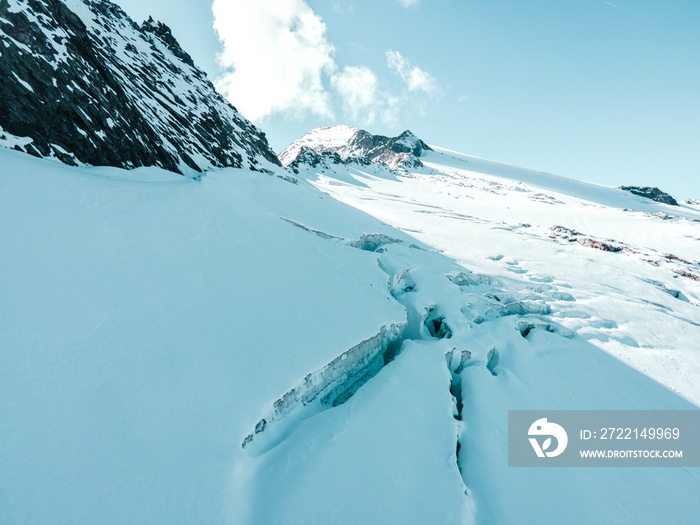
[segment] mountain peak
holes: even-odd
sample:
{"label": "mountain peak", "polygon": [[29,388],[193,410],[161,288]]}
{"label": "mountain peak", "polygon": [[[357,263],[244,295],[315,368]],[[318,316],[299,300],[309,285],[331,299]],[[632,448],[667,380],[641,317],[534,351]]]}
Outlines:
{"label": "mountain peak", "polygon": [[151,16],[146,21],[141,24],[140,29],[145,32],[150,32],[162,40],[173,54],[187,64],[194,67],[195,65],[190,55],[183,50],[173,35],[171,29],[165,24],[159,21],[155,21]]}
{"label": "mountain peak", "polygon": [[337,125],[330,127],[318,127],[310,130],[284,150],[278,157],[283,166],[287,166],[297,159],[303,148],[307,147],[312,149],[319,153],[334,153],[343,149],[352,138],[360,131],[355,127],[344,125]]}
{"label": "mountain peak", "polygon": [[375,135],[367,131],[349,126],[340,126],[315,128],[293,143],[280,154],[279,158],[283,165],[288,166],[294,162],[304,161],[298,157],[306,148],[310,148],[320,155],[327,154],[337,154],[342,161],[346,162],[351,159],[361,159],[365,163],[385,164],[393,169],[399,169],[406,163],[412,167],[418,167],[423,166],[419,159],[424,151],[430,151],[430,147],[408,129],[396,137],[388,137],[381,135]]}

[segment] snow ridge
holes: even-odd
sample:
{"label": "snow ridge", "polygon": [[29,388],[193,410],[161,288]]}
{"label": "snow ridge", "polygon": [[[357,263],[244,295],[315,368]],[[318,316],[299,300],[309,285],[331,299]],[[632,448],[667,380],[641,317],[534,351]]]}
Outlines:
{"label": "snow ridge", "polygon": [[278,157],[283,166],[287,166],[296,159],[304,147],[313,149],[320,153],[335,153],[342,150],[357,133],[359,130],[354,127],[343,125],[339,125],[331,127],[321,127],[312,129],[285,149]]}

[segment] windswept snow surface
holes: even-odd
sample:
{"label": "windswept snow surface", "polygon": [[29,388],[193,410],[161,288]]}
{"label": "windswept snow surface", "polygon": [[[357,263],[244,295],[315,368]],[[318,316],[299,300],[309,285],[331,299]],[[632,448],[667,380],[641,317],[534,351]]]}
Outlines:
{"label": "windswept snow surface", "polygon": [[[700,214],[693,206],[668,206],[616,189],[493,162],[434,147],[420,159],[434,174],[411,173],[393,180],[375,175],[375,166],[344,170],[340,182],[329,172],[299,172],[329,194],[375,216],[435,248],[468,269],[499,277],[517,277],[524,286],[571,296],[569,301],[562,301],[553,313],[570,329],[695,403],[700,405],[700,353],[696,348],[700,326]],[[588,247],[585,239],[603,242],[621,251],[613,253]]]}
{"label": "windswept snow surface", "polygon": [[[598,523],[691,523],[700,509],[698,469],[512,469],[507,467],[507,410],[512,409],[698,409],[700,371],[693,343],[700,335],[698,282],[673,270],[693,275],[700,235],[695,208],[682,208],[670,219],[650,214],[672,210],[625,194],[625,211],[551,189],[546,179],[520,182],[515,173],[494,175],[470,170],[468,160],[431,152],[420,158],[437,173],[375,178],[372,166],[343,166],[343,180],[301,169],[301,182],[279,169],[275,175],[228,169],[210,171],[199,183],[159,169],[72,168],[0,148],[0,466],[0,521],[10,523],[126,523],[343,524]],[[605,252],[569,239],[571,231],[637,251]]]}
{"label": "windswept snow surface", "polygon": [[252,171],[225,169],[209,173],[201,183],[158,169],[72,168],[0,148],[0,349],[0,523],[239,523],[235,508],[252,498],[255,486],[234,489],[233,474],[243,439],[278,398],[302,382],[304,377],[392,323],[405,323],[405,311],[388,293],[385,273],[378,267],[375,254],[306,232],[283,218],[353,240],[366,232],[406,236],[308,187]]}
{"label": "windswept snow surface", "polygon": [[[342,167],[337,179],[330,170],[299,169],[299,174],[333,197],[352,205],[408,233],[445,257],[428,261],[424,251],[396,264],[394,246],[379,258],[390,273],[411,283],[399,298],[409,311],[409,328],[419,326],[413,336],[439,354],[466,352],[470,357],[464,369],[452,375],[461,408],[457,429],[460,451],[458,461],[470,503],[469,517],[478,523],[599,523],[688,523],[700,510],[698,469],[508,469],[506,460],[508,409],[696,409],[700,402],[700,282],[700,216],[695,208],[667,206],[614,189],[462,155],[435,147],[420,158],[433,173],[410,172],[391,180],[379,166]],[[426,322],[437,317],[450,327],[451,337],[438,340],[426,333]],[[462,272],[448,268],[456,263]]]}

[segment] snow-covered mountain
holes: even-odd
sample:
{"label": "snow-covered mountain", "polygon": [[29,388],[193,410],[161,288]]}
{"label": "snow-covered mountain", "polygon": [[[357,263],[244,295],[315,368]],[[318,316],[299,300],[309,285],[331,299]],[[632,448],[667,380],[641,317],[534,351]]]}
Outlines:
{"label": "snow-covered mountain", "polygon": [[[303,153],[294,161],[295,173],[328,194],[361,209],[431,245],[467,267],[480,266],[491,275],[497,269],[547,284],[534,286],[550,290],[557,271],[565,281],[579,275],[582,294],[589,295],[597,282],[597,300],[590,296],[586,303],[599,302],[595,309],[585,312],[580,301],[576,302],[574,320],[565,321],[576,332],[590,324],[579,319],[598,319],[616,302],[611,297],[622,281],[641,285],[638,299],[626,288],[630,309],[640,309],[650,291],[664,299],[665,307],[651,300],[652,311],[643,315],[644,322],[621,331],[618,337],[596,335],[597,344],[698,404],[700,399],[694,373],[686,376],[685,370],[700,371],[700,359],[690,339],[682,345],[665,340],[657,329],[677,320],[676,310],[683,309],[684,330],[697,330],[700,274],[700,211],[691,203],[678,204],[673,198],[655,188],[611,188],[468,156],[434,146],[423,151],[419,170],[392,170],[381,162],[353,163],[315,163],[316,151],[326,152],[325,134],[338,135],[333,128],[318,128],[288,148],[303,143]],[[674,350],[665,357],[678,365],[677,373],[666,374],[667,367],[653,367],[662,347]],[[649,332],[647,320],[659,317],[648,339],[640,342],[640,335]],[[650,349],[630,351],[624,344]],[[347,147],[336,141],[335,151],[342,151]],[[533,271],[548,275],[542,277],[530,276]],[[563,287],[569,290],[577,288],[569,282]],[[558,260],[567,260],[561,268]],[[592,321],[593,326],[606,322]]]}
{"label": "snow-covered mountain", "polygon": [[158,168],[120,169],[65,166],[6,149],[0,150],[0,245],[0,348],[0,455],[0,514],[5,522],[106,523],[386,523],[396,519],[417,523],[661,522],[691,523],[698,509],[698,473],[692,469],[535,469],[507,467],[507,412],[516,409],[696,409],[700,399],[698,244],[700,212],[690,206],[672,207],[624,192],[485,161],[435,148],[421,157],[426,167],[401,176],[382,165],[343,165],[338,177],[300,168],[301,184],[241,169],[212,170],[199,184]]}
{"label": "snow-covered mountain", "polygon": [[1,0],[0,5],[0,144],[43,157],[53,157],[69,164],[109,165],[122,167],[155,166],[193,176],[206,169],[225,166],[267,169],[278,162],[262,132],[245,119],[217,92],[206,76],[180,47],[167,26],[151,19],[138,26],[117,5],[107,0]]}
{"label": "snow-covered mountain", "polygon": [[[150,21],[138,28],[115,5],[100,1],[0,1],[2,92],[4,146],[0,151],[0,503],[0,522],[7,523],[458,524],[529,523],[694,523],[700,508],[700,475],[695,468],[508,468],[508,411],[518,409],[698,409],[700,399],[700,208],[695,201],[672,205],[654,188],[634,193],[480,159],[428,145],[408,131],[392,139],[345,126],[313,130],[282,153],[280,167],[260,133],[223,101],[162,26]],[[50,100],[27,95],[40,86],[61,99],[54,129],[35,123]],[[239,167],[209,169],[199,183],[172,172],[229,164]],[[220,133],[223,153],[204,151],[208,133]],[[36,155],[72,162],[122,166],[68,166]]]}
{"label": "snow-covered mountain", "polygon": [[370,162],[377,164],[383,164],[394,170],[423,167],[419,158],[425,151],[430,151],[430,147],[408,130],[393,138],[373,134],[350,126],[338,125],[339,126],[317,128],[310,131],[286,148],[278,157],[284,166],[288,166],[295,170],[300,163],[309,162],[308,158],[303,158],[309,148],[319,155],[327,157],[328,161],[335,163],[355,163],[366,164]]}
{"label": "snow-covered mountain", "polygon": [[[662,192],[652,188],[634,193],[480,159],[433,146],[421,156],[422,169],[391,169],[380,163],[307,162],[326,150],[325,129],[307,133],[303,153],[293,162],[295,173],[327,194],[361,210],[421,241],[462,270],[445,268],[436,260],[401,254],[399,244],[386,245],[378,263],[392,275],[389,286],[393,296],[407,309],[409,322],[398,360],[408,367],[406,353],[430,352],[445,356],[456,424],[456,461],[468,497],[448,501],[447,490],[441,495],[452,514],[433,508],[416,521],[466,523],[592,523],[607,519],[621,523],[687,522],[700,507],[700,498],[680,487],[684,484],[698,485],[696,470],[664,474],[660,469],[635,471],[634,478],[622,469],[553,471],[508,469],[505,459],[508,410],[547,407],[554,409],[696,409],[700,402],[700,356],[696,345],[700,332],[700,214],[692,202],[675,205],[655,201]],[[307,454],[302,464],[344,464],[342,458],[363,456],[369,444],[354,445],[333,435],[333,443],[307,445],[289,438]],[[428,389],[384,409],[403,414],[396,423],[404,431],[391,437],[400,441],[413,434],[421,435],[420,422],[410,426],[405,419],[430,412]],[[402,379],[382,370],[386,382],[416,385],[429,374],[426,362],[422,372],[406,372]],[[372,471],[372,462],[387,465],[396,445],[395,441],[352,471]],[[263,491],[281,488],[280,474],[267,469]],[[644,486],[675,501],[670,505],[643,499]],[[391,463],[398,477],[424,476],[426,472]],[[314,479],[298,488],[297,497],[308,490],[321,490]],[[391,385],[375,385],[376,396],[390,396]],[[409,516],[419,515],[409,501],[403,500],[393,509],[410,508]],[[428,490],[420,483],[412,492],[407,483],[401,487],[414,495]],[[350,487],[338,481],[336,488],[352,492]],[[422,510],[429,507],[428,499],[419,499]],[[348,433],[348,424],[338,422],[337,427]],[[343,143],[335,142],[335,151],[343,151]],[[285,443],[289,455],[294,445]]]}

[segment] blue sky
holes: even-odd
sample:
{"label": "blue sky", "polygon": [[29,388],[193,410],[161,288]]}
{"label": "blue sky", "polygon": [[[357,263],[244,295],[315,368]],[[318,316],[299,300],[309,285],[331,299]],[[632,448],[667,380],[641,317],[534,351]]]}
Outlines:
{"label": "blue sky", "polygon": [[[116,0],[137,21],[151,15],[167,23],[186,50],[240,110],[265,130],[274,149],[278,151],[312,127],[346,123],[391,136],[409,128],[429,143],[486,158],[613,186],[623,184],[656,185],[680,198],[700,197],[700,3],[696,0],[638,1],[558,0],[503,1],[495,0],[255,0],[215,0],[212,15],[212,0]],[[223,66],[217,57],[223,52]]]}

